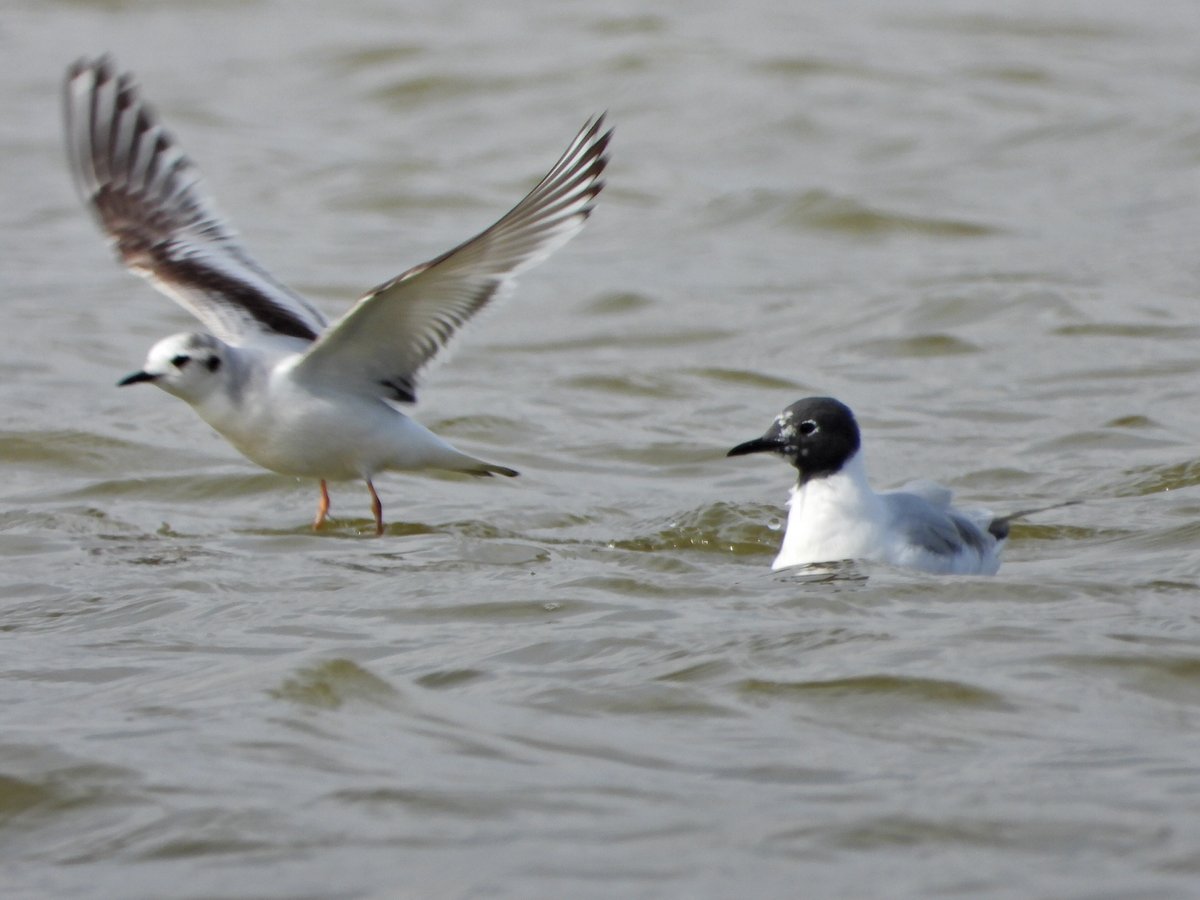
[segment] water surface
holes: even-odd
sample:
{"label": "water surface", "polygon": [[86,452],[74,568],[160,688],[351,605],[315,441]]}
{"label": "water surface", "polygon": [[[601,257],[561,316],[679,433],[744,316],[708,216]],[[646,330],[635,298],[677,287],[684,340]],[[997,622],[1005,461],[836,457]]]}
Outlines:
{"label": "water surface", "polygon": [[[1200,877],[1200,497],[1196,235],[1200,232],[1200,17],[1192,3],[828,3],[390,4],[16,1],[0,27],[8,74],[0,91],[0,275],[7,332],[2,397],[0,851],[6,897],[1190,897]],[[310,533],[316,486],[257,470],[165,393],[112,387],[160,336],[194,327],[184,313],[116,266],[72,192],[60,149],[58,81],[73,57],[106,50],[134,70],[261,261],[335,315],[363,291],[488,225],[534,183],[590,113],[607,108],[617,131],[609,184],[587,229],[480,322],[424,384],[417,417],[468,450],[523,471],[516,481],[390,475],[379,482],[391,525],[374,541],[363,487],[335,487],[332,529]],[[996,579],[941,579],[859,566],[825,579],[770,573],[790,474],[772,459],[725,460],[725,449],[760,432],[782,406],[817,391],[841,397],[859,412],[878,484],[930,477],[997,511],[1084,498],[1017,527]]]}

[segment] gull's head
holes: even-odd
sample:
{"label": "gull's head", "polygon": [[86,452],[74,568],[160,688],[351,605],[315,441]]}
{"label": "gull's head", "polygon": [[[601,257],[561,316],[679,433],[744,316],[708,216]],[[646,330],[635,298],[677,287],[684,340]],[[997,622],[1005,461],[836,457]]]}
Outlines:
{"label": "gull's head", "polygon": [[857,453],[861,445],[860,432],[852,411],[838,400],[827,397],[812,397],[793,403],[777,416],[769,429],[760,437],[738,445],[728,451],[727,456],[737,456],[769,451],[782,456],[800,472],[800,483],[835,474]]}
{"label": "gull's head", "polygon": [[213,336],[199,333],[185,333],[164,338],[152,347],[142,368],[118,382],[119,387],[140,383],[151,383],[191,404],[200,401],[225,380],[228,368],[229,346]]}

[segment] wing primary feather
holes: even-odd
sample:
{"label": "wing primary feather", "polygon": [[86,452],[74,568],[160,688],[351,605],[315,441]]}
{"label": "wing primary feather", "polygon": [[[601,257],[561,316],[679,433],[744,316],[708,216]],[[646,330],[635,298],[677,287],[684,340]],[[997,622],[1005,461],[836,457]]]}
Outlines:
{"label": "wing primary feather", "polygon": [[510,288],[517,274],[543,260],[582,228],[602,188],[612,130],[604,130],[605,115],[590,117],[546,175],[525,196],[492,226],[434,259],[411,268],[367,293],[352,309],[326,331],[292,372],[295,377],[347,390],[411,402],[415,401],[417,378],[474,315]]}
{"label": "wing primary feather", "polygon": [[325,319],[312,305],[273,278],[253,260],[209,199],[200,171],[146,103],[132,74],[119,72],[110,56],[79,60],[68,68],[64,90],[64,116],[68,162],[78,191],[124,264],[185,307],[221,338],[236,344],[257,334],[276,334],[311,341],[324,329]]}

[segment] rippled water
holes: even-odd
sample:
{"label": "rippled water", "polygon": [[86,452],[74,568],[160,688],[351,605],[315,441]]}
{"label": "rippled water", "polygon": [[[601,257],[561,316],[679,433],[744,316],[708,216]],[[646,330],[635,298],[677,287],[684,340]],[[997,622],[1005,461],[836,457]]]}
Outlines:
{"label": "rippled water", "polygon": [[[1200,14],[1194,4],[916,2],[511,4],[15,2],[0,25],[7,76],[0,91],[0,272],[7,332],[2,402],[0,852],[4,897],[1191,897],[1200,878],[1200,517],[1199,408]],[[618,130],[609,185],[587,230],[478,325],[425,384],[418,418],[468,449],[523,471],[516,481],[390,476],[380,483],[391,526],[375,541],[362,486],[337,486],[330,532],[309,532],[316,487],[254,469],[176,400],[151,389],[114,389],[158,337],[191,327],[186,315],[116,267],[72,193],[60,150],[58,80],[71,58],[105,50],[136,71],[262,262],[329,309],[487,225],[538,178],[589,113],[606,108]],[[860,566],[823,579],[770,573],[790,472],[775,461],[722,458],[787,403],[815,391],[840,396],[860,413],[877,483],[936,476],[969,500],[1004,510],[1082,497],[1017,527],[999,577],[941,580]]]}

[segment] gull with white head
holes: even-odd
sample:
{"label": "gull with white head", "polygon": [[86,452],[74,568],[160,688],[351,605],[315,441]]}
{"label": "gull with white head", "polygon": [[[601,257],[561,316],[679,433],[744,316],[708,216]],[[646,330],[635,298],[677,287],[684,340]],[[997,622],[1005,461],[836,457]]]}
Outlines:
{"label": "gull with white head", "polygon": [[280,283],[255,262],[209,199],[199,171],[143,98],[131,74],[118,72],[108,56],[72,64],[65,79],[65,130],[69,164],[78,189],[124,265],[192,312],[211,332],[176,334],[155,344],[142,367],[119,384],[150,383],[183,400],[248,459],[274,472],[320,480],[320,497],[314,528],[322,526],[329,508],[327,480],[363,479],[370,493],[376,534],[384,533],[382,505],[371,479],[381,471],[440,469],[479,475],[517,476],[517,471],[463,454],[393,406],[394,402],[415,402],[418,376],[471,317],[510,289],[516,276],[547,257],[581,230],[601,189],[611,134],[600,115],[589,120],[548,173],[514,208],[475,237],[367,292],[343,317],[330,324],[313,305]]}

